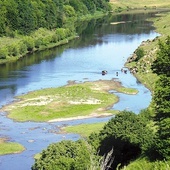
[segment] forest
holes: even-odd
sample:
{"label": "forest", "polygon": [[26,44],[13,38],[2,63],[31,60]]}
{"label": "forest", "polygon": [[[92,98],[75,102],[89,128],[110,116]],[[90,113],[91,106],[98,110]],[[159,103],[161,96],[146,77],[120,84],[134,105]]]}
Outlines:
{"label": "forest", "polygon": [[10,61],[12,59],[16,59],[25,55],[31,52],[56,46],[60,43],[68,43],[69,38],[73,38],[76,36],[75,25],[77,21],[87,18],[96,14],[97,13],[105,13],[111,9],[111,8],[107,0],[48,0],[0,0],[0,17],[1,15],[0,24],[0,62],[3,63]]}
{"label": "forest", "polygon": [[[1,18],[0,23],[0,34],[1,36],[5,35],[7,36],[11,36],[17,32],[20,34],[25,34],[23,35],[29,34],[33,31],[34,31],[40,28],[54,29],[68,26],[67,24],[71,18],[78,18],[82,16],[83,15],[92,14],[96,12],[97,11],[105,11],[109,10],[109,6],[107,2],[107,0],[92,0],[94,1],[88,0],[29,0],[1,0],[0,3],[0,14]],[[70,25],[69,25],[70,28],[72,26]]]}

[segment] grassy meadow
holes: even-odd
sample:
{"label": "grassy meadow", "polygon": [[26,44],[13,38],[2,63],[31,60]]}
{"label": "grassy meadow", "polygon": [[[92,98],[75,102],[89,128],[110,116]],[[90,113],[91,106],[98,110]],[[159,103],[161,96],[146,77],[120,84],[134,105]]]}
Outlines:
{"label": "grassy meadow", "polygon": [[87,138],[90,134],[94,132],[98,132],[104,127],[105,123],[101,122],[103,123],[86,124],[82,124],[74,126],[69,126],[62,128],[63,131],[67,133],[74,133],[79,134],[83,137]]}
{"label": "grassy meadow", "polygon": [[138,1],[134,0],[110,0],[111,5],[113,9],[113,11],[120,11],[124,10],[137,9],[148,9],[165,8],[170,8],[170,1],[168,0],[163,0],[165,1],[159,0],[142,0]]}
{"label": "grassy meadow", "polygon": [[25,150],[25,148],[20,144],[13,142],[7,142],[6,139],[2,138],[0,138],[0,155],[10,154],[19,153]]}

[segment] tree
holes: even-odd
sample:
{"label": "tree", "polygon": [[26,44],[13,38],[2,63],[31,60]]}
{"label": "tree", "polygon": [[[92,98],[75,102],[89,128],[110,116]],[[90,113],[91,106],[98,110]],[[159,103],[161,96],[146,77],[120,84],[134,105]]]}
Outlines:
{"label": "tree", "polygon": [[112,148],[114,149],[112,157],[114,157],[114,161],[112,165],[112,168],[116,168],[118,164],[122,164],[123,165],[125,164],[132,159],[136,158],[139,154],[144,153],[146,153],[148,149],[149,150],[153,143],[154,135],[153,131],[147,125],[148,123],[147,119],[145,119],[140,116],[139,116],[132,112],[126,111],[122,111],[121,113],[117,115],[108,122],[100,132],[97,138],[96,134],[93,134],[90,138],[91,142],[89,142],[93,145],[98,146],[99,154],[103,156],[103,155],[107,155]]}
{"label": "tree", "polygon": [[165,76],[161,75],[159,79],[156,83],[156,87],[155,88],[153,97],[155,112],[156,115],[155,118],[158,122],[159,121],[162,119],[169,117],[170,117],[170,77]]}
{"label": "tree", "polygon": [[136,60],[137,61],[145,55],[144,52],[143,48],[138,48],[135,52],[137,57]]}
{"label": "tree", "polygon": [[158,51],[156,60],[153,62],[152,67],[153,72],[159,75],[165,74],[166,76],[170,77],[170,36],[168,36],[165,41],[166,42],[159,41],[159,51]]}
{"label": "tree", "polygon": [[159,50],[157,54],[157,58],[154,62],[152,66],[153,72],[154,72],[159,75],[159,79],[156,84],[156,87],[155,87],[153,99],[155,108],[155,120],[157,121],[158,129],[157,134],[156,132],[157,138],[155,142],[155,149],[158,154],[158,158],[167,160],[170,159],[170,87],[170,39],[169,35],[164,42],[159,41]]}
{"label": "tree", "polygon": [[91,163],[90,159],[90,152],[86,142],[82,140],[75,141],[71,141],[67,140],[69,141],[62,141],[58,143],[54,143],[50,145],[49,145],[47,149],[42,151],[41,156],[40,158],[36,160],[34,165],[32,166],[32,170],[37,170],[41,169],[46,170],[52,170],[56,169],[61,170],[85,170],[89,169]]}

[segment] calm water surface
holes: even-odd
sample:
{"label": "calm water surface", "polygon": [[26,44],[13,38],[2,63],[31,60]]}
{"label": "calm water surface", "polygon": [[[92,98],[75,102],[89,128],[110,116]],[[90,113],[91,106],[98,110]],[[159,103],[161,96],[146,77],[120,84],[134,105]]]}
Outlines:
{"label": "calm water surface", "polygon": [[[109,80],[114,78],[121,82],[126,87],[137,88],[140,92],[136,95],[128,95],[116,93],[120,98],[120,101],[114,105],[112,109],[124,110],[125,109],[133,111],[137,113],[148,106],[151,100],[151,95],[150,91],[137,81],[135,77],[128,72],[127,74],[121,73],[120,69],[123,67],[127,59],[142,42],[148,39],[152,39],[158,36],[151,24],[144,19],[152,16],[153,14],[137,14],[135,15],[120,15],[97,20],[93,20],[88,23],[83,22],[82,26],[77,28],[77,31],[80,37],[66,45],[34,54],[21,59],[17,63],[5,64],[0,66],[0,107],[14,101],[15,96],[27,93],[31,91],[49,87],[57,87],[66,85],[69,80],[73,80],[77,82],[92,81],[102,79]],[[61,127],[69,125],[75,125],[84,123],[107,122],[111,117],[101,118],[96,118],[81,120],[52,123],[42,123],[28,122],[20,123],[6,118],[6,113],[0,112],[0,137],[7,137],[11,141],[18,142],[25,146],[26,149],[23,153],[10,155],[0,156],[0,170],[29,170],[34,162],[33,155],[39,152],[53,142],[57,142],[66,139],[76,140],[80,138],[80,136],[76,134],[60,134],[59,131]],[[110,22],[116,22],[119,21],[128,21],[126,24],[111,25]],[[100,75],[102,70],[107,70],[108,74],[104,76]],[[116,76],[116,72],[120,72],[118,76]]]}

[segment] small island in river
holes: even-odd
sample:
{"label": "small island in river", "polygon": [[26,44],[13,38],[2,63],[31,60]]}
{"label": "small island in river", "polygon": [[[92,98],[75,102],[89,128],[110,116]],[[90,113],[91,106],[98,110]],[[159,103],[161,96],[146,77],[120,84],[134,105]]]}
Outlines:
{"label": "small island in river", "polygon": [[120,82],[119,82],[114,79],[111,80],[100,80],[92,82],[76,83],[74,82],[62,87],[44,89],[28,93],[29,94],[23,95],[18,97],[18,100],[8,105],[3,107],[2,110],[8,112],[8,117],[13,119],[17,121],[35,121],[39,122],[46,121],[50,122],[67,120],[88,118],[91,117],[106,116],[111,115],[117,111],[109,110],[114,104],[119,101],[118,97],[114,94],[112,94],[108,91],[113,90],[128,94],[136,94],[139,92],[135,89],[123,87]]}

